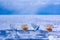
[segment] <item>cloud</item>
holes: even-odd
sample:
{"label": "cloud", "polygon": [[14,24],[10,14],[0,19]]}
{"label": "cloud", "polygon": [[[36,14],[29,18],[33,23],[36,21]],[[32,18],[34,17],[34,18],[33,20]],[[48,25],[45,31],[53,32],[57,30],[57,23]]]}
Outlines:
{"label": "cloud", "polygon": [[[29,14],[30,15],[31,14],[31,15],[34,15],[34,14],[45,14],[45,13],[48,14],[52,12],[53,15],[55,13],[59,14],[60,12],[59,11],[60,10],[58,6],[60,5],[60,0],[53,0],[53,1],[52,0],[0,0],[0,14],[13,14],[13,15],[17,15],[17,14],[23,14],[23,15]],[[54,8],[55,7],[54,5],[56,5],[57,8]],[[54,12],[51,11],[53,9]],[[50,7],[53,7],[53,8],[50,8]],[[57,9],[57,10],[54,10]],[[49,7],[49,6],[51,6]],[[45,10],[45,9],[47,9]]]}
{"label": "cloud", "polygon": [[2,8],[4,8],[10,11],[13,11],[12,15],[13,14],[36,14],[36,12],[39,7],[42,8],[43,5],[47,6],[45,5],[48,4],[50,0],[0,0],[1,5],[0,6],[2,6]]}

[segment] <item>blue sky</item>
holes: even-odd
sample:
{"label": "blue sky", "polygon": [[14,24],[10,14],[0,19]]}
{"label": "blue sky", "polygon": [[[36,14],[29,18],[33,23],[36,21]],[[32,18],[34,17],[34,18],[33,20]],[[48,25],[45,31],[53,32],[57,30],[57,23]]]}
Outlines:
{"label": "blue sky", "polygon": [[60,13],[60,0],[0,0],[0,15],[59,15]]}

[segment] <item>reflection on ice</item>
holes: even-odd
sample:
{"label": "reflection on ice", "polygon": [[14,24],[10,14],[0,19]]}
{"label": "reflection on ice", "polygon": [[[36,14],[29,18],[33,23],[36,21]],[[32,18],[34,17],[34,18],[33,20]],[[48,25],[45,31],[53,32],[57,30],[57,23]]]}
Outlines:
{"label": "reflection on ice", "polygon": [[[2,38],[6,39],[50,39],[50,38],[51,35],[55,37],[56,38],[58,38],[60,36],[59,34],[58,36],[59,32],[55,32],[53,31],[49,32],[42,30],[36,30],[38,31],[34,30],[13,30],[15,31],[11,30],[1,30],[0,32],[1,36],[0,34],[0,39],[4,39]],[[3,33],[5,34],[2,34]],[[49,38],[48,38],[48,37],[49,37]]]}
{"label": "reflection on ice", "polygon": [[[39,31],[29,30],[24,31],[22,30],[17,30],[16,32],[11,30],[10,29],[9,34],[7,33],[4,34],[8,34],[4,37],[7,38],[12,38],[25,39],[29,39],[27,38],[31,39],[35,39],[37,36],[37,40],[39,37],[39,39],[44,38],[46,38],[46,34],[45,36],[44,33],[40,33]],[[2,36],[4,36],[3,34]],[[6,30],[5,31],[6,33]]]}

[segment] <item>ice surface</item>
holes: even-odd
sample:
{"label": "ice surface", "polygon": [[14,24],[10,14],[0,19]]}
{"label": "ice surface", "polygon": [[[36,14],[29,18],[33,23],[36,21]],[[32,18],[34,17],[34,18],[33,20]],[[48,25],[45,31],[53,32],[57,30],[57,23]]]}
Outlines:
{"label": "ice surface", "polygon": [[[7,16],[9,15],[1,15],[0,18],[0,25],[1,23],[0,28],[0,38],[1,40],[5,40],[6,38],[6,40],[11,39],[35,39],[48,40],[53,40],[51,39],[56,40],[59,40],[60,36],[60,29],[59,31],[60,27],[60,23],[59,25],[60,21],[60,16],[55,15],[55,16],[50,15],[49,18],[47,15],[45,16],[46,15],[42,16],[34,15],[34,18],[33,15],[28,16],[26,15],[21,15],[23,16],[17,15],[19,16],[15,15],[14,16],[12,15]],[[20,29],[22,25],[25,25],[23,24],[27,24],[29,28],[30,29],[26,30],[25,31]],[[48,25],[52,25],[52,31],[49,32],[44,28]],[[51,38],[51,37],[52,37],[53,38]]]}

